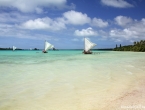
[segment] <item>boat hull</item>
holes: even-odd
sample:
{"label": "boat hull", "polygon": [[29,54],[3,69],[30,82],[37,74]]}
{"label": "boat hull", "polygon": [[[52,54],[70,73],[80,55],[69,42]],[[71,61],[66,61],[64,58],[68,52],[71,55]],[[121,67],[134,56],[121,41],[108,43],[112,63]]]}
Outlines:
{"label": "boat hull", "polygon": [[90,52],[83,51],[84,54],[92,54],[93,52],[88,51]]}
{"label": "boat hull", "polygon": [[46,51],[41,51],[44,53],[49,53]]}

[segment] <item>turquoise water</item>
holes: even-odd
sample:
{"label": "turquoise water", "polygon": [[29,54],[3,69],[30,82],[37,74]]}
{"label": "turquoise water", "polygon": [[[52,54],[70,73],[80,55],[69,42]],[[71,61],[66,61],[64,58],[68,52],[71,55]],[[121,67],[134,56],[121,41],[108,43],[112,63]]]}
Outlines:
{"label": "turquoise water", "polygon": [[47,54],[42,53],[42,51],[13,51],[15,52],[11,51],[0,51],[0,63],[6,63],[19,64],[17,63],[23,64],[27,63],[29,64],[34,63],[32,64],[36,63],[34,64],[41,63],[45,63],[57,60],[62,60],[60,59],[65,60],[66,58],[66,57],[78,55],[80,55],[81,51],[49,51],[49,53]]}
{"label": "turquoise water", "polygon": [[120,97],[125,92],[131,89],[138,82],[140,78],[145,77],[145,53],[139,52],[126,52],[104,51],[93,51],[97,54],[88,55],[84,55],[81,50],[76,51],[72,50],[49,51],[46,55],[40,51],[17,51],[0,51],[0,89],[0,109],[5,110],[53,110],[70,110],[91,110],[102,107],[106,101],[116,99]]}
{"label": "turquoise water", "polygon": [[[64,60],[82,60],[84,59],[84,55],[83,55],[81,50],[76,51],[68,50],[62,50],[60,51],[49,51],[49,53],[47,54],[43,54],[42,51],[13,51],[15,52],[11,51],[0,51],[0,63],[17,64],[28,64],[47,63],[55,61]],[[94,53],[101,53],[105,54],[107,52],[101,51],[97,51]],[[86,55],[89,56],[91,55]]]}
{"label": "turquoise water", "polygon": [[21,51],[0,51],[0,63],[3,64],[36,64],[54,62],[52,61],[67,60],[65,61],[74,60],[74,61],[76,60],[90,61],[95,60],[103,62],[106,61],[117,61],[123,59],[121,60],[130,59],[132,58],[133,60],[136,59],[140,58],[144,58],[144,53],[127,52],[123,52],[105,51],[94,51],[95,54],[91,55],[86,55],[82,54],[82,51],[80,50],[75,51],[71,50],[52,51],[50,51],[46,54],[42,53],[42,51],[23,51],[19,50]]}

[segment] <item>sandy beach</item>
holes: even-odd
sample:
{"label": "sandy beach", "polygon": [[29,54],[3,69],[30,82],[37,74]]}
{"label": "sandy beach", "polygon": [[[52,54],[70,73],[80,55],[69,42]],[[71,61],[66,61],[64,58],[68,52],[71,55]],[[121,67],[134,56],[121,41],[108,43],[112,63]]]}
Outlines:
{"label": "sandy beach", "polygon": [[137,82],[139,83],[137,84],[132,88],[128,91],[124,92],[119,98],[112,100],[108,101],[105,107],[102,107],[101,110],[144,110],[145,108],[145,79],[141,78],[143,79],[139,79],[141,80]]}
{"label": "sandy beach", "polygon": [[[65,54],[66,50],[65,52],[52,53],[48,54],[37,53],[29,52],[22,53],[16,52],[11,54],[10,56],[7,52],[7,56],[1,55],[0,73],[0,110],[130,110],[134,110],[138,107],[139,110],[142,110],[145,105],[145,64],[144,53],[124,52],[102,52],[98,55],[83,55],[76,51]],[[16,59],[19,57],[19,60]],[[7,59],[3,58],[7,57]]]}

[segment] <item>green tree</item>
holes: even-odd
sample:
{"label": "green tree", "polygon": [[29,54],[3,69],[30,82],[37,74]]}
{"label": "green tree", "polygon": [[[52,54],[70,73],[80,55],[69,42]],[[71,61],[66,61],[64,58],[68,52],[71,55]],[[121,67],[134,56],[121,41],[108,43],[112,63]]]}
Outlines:
{"label": "green tree", "polygon": [[134,45],[136,45],[136,42],[134,42]]}
{"label": "green tree", "polygon": [[143,45],[143,42],[145,41],[141,40],[140,43],[140,45]]}

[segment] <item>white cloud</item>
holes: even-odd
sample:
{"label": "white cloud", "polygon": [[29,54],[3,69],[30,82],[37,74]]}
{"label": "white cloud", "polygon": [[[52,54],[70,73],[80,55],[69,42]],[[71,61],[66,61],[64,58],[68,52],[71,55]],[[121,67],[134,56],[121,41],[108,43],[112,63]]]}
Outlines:
{"label": "white cloud", "polygon": [[62,17],[60,17],[52,19],[48,17],[33,19],[35,20],[28,20],[20,25],[21,28],[33,30],[37,29],[42,30],[59,30],[66,29],[66,25],[72,24],[73,25],[83,25],[90,22],[92,20],[85,14],[80,13],[82,12],[71,11],[67,11],[69,12],[65,12]]}
{"label": "white cloud", "polygon": [[145,24],[143,24],[143,21],[138,21],[140,22],[133,21],[135,22],[131,24],[133,25],[127,26],[129,28],[125,28],[121,30],[122,29],[112,29],[110,32],[110,36],[114,38],[118,38],[127,40],[136,39],[145,39],[144,32],[145,34]]}
{"label": "white cloud", "polygon": [[32,20],[30,20],[22,24],[23,27],[27,29],[44,29],[52,27],[48,24],[46,24],[44,20],[39,18],[38,19]]}
{"label": "white cloud", "polygon": [[14,31],[13,25],[5,24],[1,24],[0,22],[0,36],[7,36],[10,32],[11,34],[13,30]]}
{"label": "white cloud", "polygon": [[124,26],[132,22],[133,20],[131,18],[124,16],[118,16],[114,19],[118,25],[123,26]]}
{"label": "white cloud", "polygon": [[66,28],[64,23],[60,21],[62,19],[58,19],[54,20],[48,17],[44,17],[46,18],[39,18],[34,20],[30,20],[25,22],[21,24],[21,28],[33,30],[33,29],[46,30],[58,30],[65,29]]}
{"label": "white cloud", "polygon": [[134,38],[138,38],[137,33],[138,32],[128,29],[127,30],[126,28],[122,30],[118,29],[114,29],[110,31],[110,36],[114,38],[116,38],[119,39],[117,38],[128,40]]}
{"label": "white cloud", "polygon": [[0,14],[0,22],[3,23],[18,23],[23,22],[30,19],[34,18],[34,16],[32,15],[27,16],[27,15],[14,12],[6,13],[7,12],[3,12],[1,13]]}
{"label": "white cloud", "polygon": [[22,32],[24,35],[24,31],[17,29],[15,25],[5,24],[0,24],[0,37],[19,37],[20,38],[19,34],[20,36],[20,32],[22,36]]}
{"label": "white cloud", "polygon": [[53,7],[60,8],[65,7],[65,5],[67,1],[65,0],[0,0],[0,6],[10,7],[15,8],[21,11],[22,12],[32,12],[37,11],[38,7],[40,10],[40,8],[45,7]]}
{"label": "white cloud", "polygon": [[140,21],[138,21],[134,20],[134,21],[129,27],[130,29],[136,31],[140,34],[144,34],[145,32],[145,18],[144,18]]}
{"label": "white cloud", "polygon": [[106,40],[107,39],[109,35],[107,31],[101,30],[98,31],[98,36],[101,36],[101,40]]}
{"label": "white cloud", "polygon": [[77,30],[74,32],[74,35],[79,36],[85,37],[86,36],[97,36],[98,35],[96,31],[95,31],[90,27],[86,29],[82,29],[81,31]]}
{"label": "white cloud", "polygon": [[65,20],[66,18],[66,23],[69,24],[78,25],[82,25],[88,23],[90,23],[91,19],[86,15],[88,14],[84,14],[80,12],[77,12],[72,10],[70,11],[66,12],[63,14],[64,18]]}
{"label": "white cloud", "polygon": [[115,23],[123,27],[123,29],[111,29],[109,33],[109,35],[112,39],[116,41],[116,40],[119,41],[127,40],[129,41],[134,40],[132,41],[138,40],[145,39],[145,34],[144,36],[145,30],[145,18],[143,18],[140,20],[136,20],[129,17],[121,16],[117,16],[114,20],[117,22]]}
{"label": "white cloud", "polygon": [[10,37],[19,38],[34,39],[45,40],[49,40],[54,39],[54,37],[47,35],[43,34],[39,34],[35,32],[33,33],[30,31],[20,30],[22,29],[17,28],[17,26],[13,25],[4,24],[0,24],[0,37]]}
{"label": "white cloud", "polygon": [[129,3],[124,0],[101,0],[101,3],[108,6],[119,8],[124,8],[135,7],[133,5]]}
{"label": "white cloud", "polygon": [[101,20],[103,19],[93,18],[91,24],[93,26],[94,26],[98,27],[103,28],[108,26],[108,22]]}
{"label": "white cloud", "polygon": [[144,17],[141,21],[145,26],[145,19]]}

